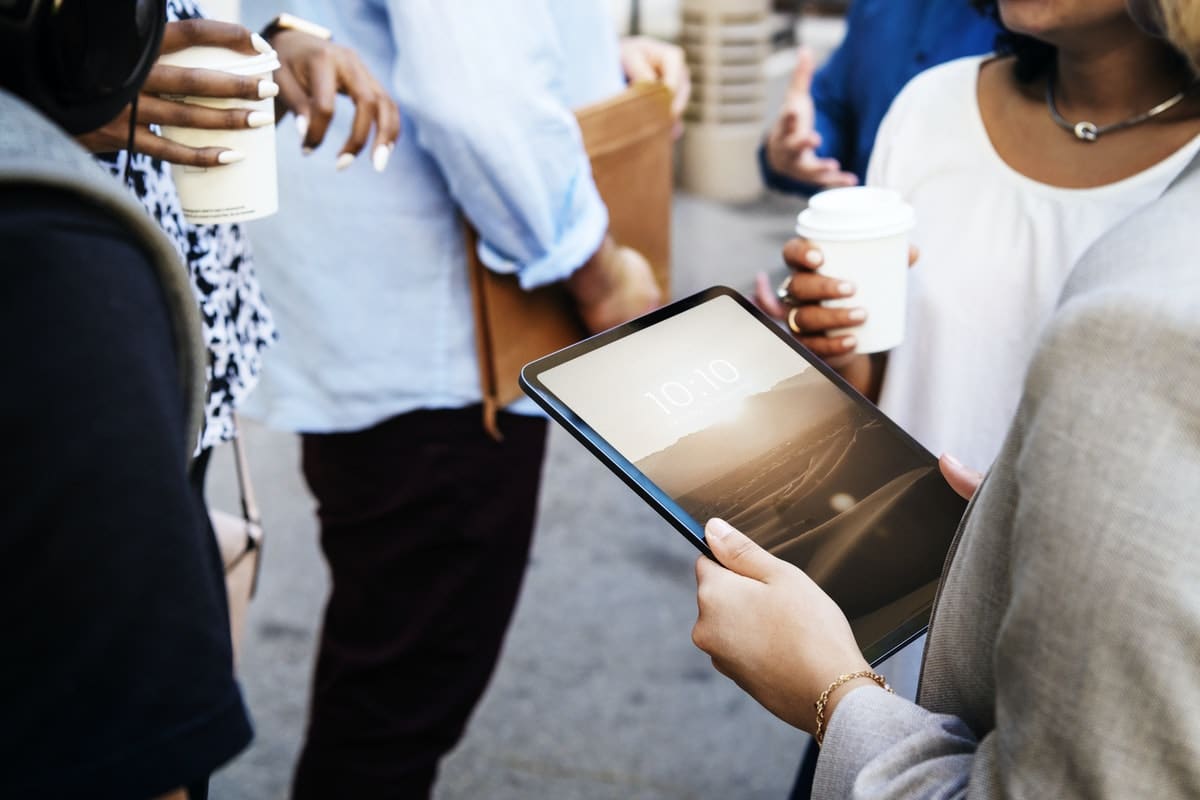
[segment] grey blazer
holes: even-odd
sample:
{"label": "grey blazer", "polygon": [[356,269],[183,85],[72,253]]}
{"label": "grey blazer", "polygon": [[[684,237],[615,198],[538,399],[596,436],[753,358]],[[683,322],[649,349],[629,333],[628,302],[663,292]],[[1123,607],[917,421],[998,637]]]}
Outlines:
{"label": "grey blazer", "polygon": [[1002,452],[964,519],[948,560],[926,648],[918,706],[870,687],[847,694],[835,712],[819,759],[814,798],[1200,798],[1200,159],[1196,160],[1161,199],[1100,240],[1076,265],[1031,365],[1022,400]]}

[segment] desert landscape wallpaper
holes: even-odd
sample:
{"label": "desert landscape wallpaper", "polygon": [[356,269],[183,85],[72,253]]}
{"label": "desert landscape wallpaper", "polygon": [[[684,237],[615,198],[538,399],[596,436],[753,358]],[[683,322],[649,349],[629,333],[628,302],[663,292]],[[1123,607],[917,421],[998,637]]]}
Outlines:
{"label": "desert landscape wallpaper", "polygon": [[851,400],[814,369],[808,369],[746,400],[738,418],[683,437],[668,447],[637,461],[636,466],[699,522],[719,515],[776,555],[800,566],[839,603],[855,626],[861,643],[875,637],[868,624],[878,611],[902,595],[916,614],[928,604],[961,510],[938,471],[889,433],[884,424]]}
{"label": "desert landscape wallpaper", "polygon": [[778,556],[804,569],[845,611],[864,649],[896,628],[897,621],[926,614],[964,504],[946,484],[932,458],[909,445],[865,405],[852,398],[733,300],[723,296],[551,369],[541,376],[547,387],[702,526],[711,517],[722,517]]}

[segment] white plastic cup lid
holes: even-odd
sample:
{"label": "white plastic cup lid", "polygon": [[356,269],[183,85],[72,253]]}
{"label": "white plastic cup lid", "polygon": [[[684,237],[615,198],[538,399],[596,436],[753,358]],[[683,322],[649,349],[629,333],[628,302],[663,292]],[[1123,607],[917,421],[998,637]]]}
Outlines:
{"label": "white plastic cup lid", "polygon": [[158,63],[165,65],[193,69],[207,69],[242,76],[252,76],[272,73],[281,67],[275,50],[262,54],[244,54],[224,48],[207,46],[194,46],[160,57]]}
{"label": "white plastic cup lid", "polygon": [[849,187],[820,192],[812,197],[807,208],[798,217],[796,233],[808,239],[832,241],[852,241],[884,238],[908,232],[915,226],[916,218],[914,209],[895,191],[876,187]]}

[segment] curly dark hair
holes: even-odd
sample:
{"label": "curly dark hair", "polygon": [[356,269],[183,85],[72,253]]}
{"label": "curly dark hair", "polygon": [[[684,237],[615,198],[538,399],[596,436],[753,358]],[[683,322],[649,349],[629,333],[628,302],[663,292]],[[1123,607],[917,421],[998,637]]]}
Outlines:
{"label": "curly dark hair", "polygon": [[1053,68],[1057,52],[1054,46],[1031,37],[1014,33],[1004,28],[1000,18],[998,0],[971,0],[971,4],[981,13],[995,20],[1002,30],[997,37],[995,47],[998,54],[1015,56],[1014,73],[1020,83],[1030,83],[1049,74]]}

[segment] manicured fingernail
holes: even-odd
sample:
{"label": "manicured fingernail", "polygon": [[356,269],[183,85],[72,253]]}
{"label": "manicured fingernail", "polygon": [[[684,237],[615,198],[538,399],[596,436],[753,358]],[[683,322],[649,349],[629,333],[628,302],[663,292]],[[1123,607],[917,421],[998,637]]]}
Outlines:
{"label": "manicured fingernail", "polygon": [[706,538],[723,539],[731,533],[733,533],[735,529],[725,521],[718,518],[714,518],[709,520],[705,528],[705,534]]}
{"label": "manicured fingernail", "polygon": [[342,171],[348,168],[355,160],[355,155],[351,153],[342,153],[338,158],[336,162],[336,168],[338,171]]}
{"label": "manicured fingernail", "polygon": [[314,151],[313,147],[304,146],[302,149],[302,153],[305,157],[311,155]]}
{"label": "manicured fingernail", "polygon": [[295,115],[295,125],[302,142],[306,138],[309,125],[309,121],[307,117],[303,115]]}
{"label": "manicured fingernail", "polygon": [[251,128],[259,128],[274,124],[275,120],[273,112],[263,111],[253,111],[247,117],[247,125]]}
{"label": "manicured fingernail", "polygon": [[838,293],[844,296],[849,296],[855,294],[855,285],[849,282],[841,282],[836,286]]}
{"label": "manicured fingernail", "polygon": [[391,153],[391,149],[385,145],[379,145],[374,149],[372,160],[375,171],[380,173],[384,172],[388,163]]}
{"label": "manicured fingernail", "polygon": [[842,345],[848,349],[856,348],[857,344],[857,338],[853,336],[846,336],[841,339]]}
{"label": "manicured fingernail", "polygon": [[262,79],[258,85],[258,97],[261,99],[267,99],[276,97],[279,93],[279,86],[273,81],[269,79]]}
{"label": "manicured fingernail", "polygon": [[818,267],[824,263],[824,258],[821,251],[809,249],[805,255],[805,260],[807,264],[814,267]]}
{"label": "manicured fingernail", "polygon": [[221,152],[217,158],[219,164],[227,165],[239,162],[245,159],[245,154],[236,150],[229,149]]}
{"label": "manicured fingernail", "polygon": [[863,309],[852,309],[847,314],[848,319],[855,322],[863,322],[867,317],[867,312]]}
{"label": "manicured fingernail", "polygon": [[952,467],[958,468],[962,468],[965,466],[959,460],[952,455],[948,453],[943,453],[942,458],[946,460]]}
{"label": "manicured fingernail", "polygon": [[270,44],[258,33],[252,33],[251,38],[251,42],[254,49],[261,54],[268,54],[274,52]]}

